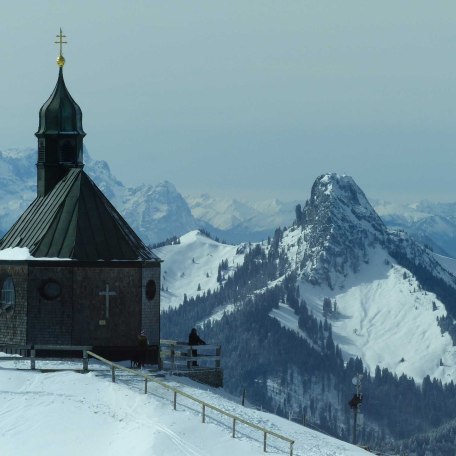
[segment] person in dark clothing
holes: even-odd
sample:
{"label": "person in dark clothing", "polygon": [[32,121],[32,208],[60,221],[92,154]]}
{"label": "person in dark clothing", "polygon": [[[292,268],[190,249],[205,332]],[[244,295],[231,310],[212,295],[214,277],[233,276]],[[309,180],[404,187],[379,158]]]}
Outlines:
{"label": "person in dark clothing", "polygon": [[143,368],[145,364],[147,355],[148,345],[148,340],[144,330],[142,330],[138,337],[139,355],[140,367]]}
{"label": "person in dark clothing", "polygon": [[[206,345],[206,342],[200,338],[197,332],[196,328],[192,328],[192,329],[189,335],[189,342],[188,342],[190,346],[199,345]],[[197,351],[196,349],[192,349],[192,357],[197,357]],[[191,366],[198,366],[197,361],[193,361]]]}
{"label": "person in dark clothing", "polygon": [[197,332],[196,328],[192,328],[192,329],[189,335],[189,345],[206,345],[206,342],[200,338]]}

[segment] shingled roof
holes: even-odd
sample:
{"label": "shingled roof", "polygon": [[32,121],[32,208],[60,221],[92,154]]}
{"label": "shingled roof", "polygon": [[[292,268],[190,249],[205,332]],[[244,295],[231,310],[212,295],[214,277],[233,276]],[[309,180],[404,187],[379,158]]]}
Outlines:
{"label": "shingled roof", "polygon": [[121,260],[160,261],[142,241],[90,178],[81,168],[71,168],[63,179],[45,196],[37,197],[0,241],[0,250],[15,247],[27,247],[33,257],[66,258],[82,261],[113,260]]}

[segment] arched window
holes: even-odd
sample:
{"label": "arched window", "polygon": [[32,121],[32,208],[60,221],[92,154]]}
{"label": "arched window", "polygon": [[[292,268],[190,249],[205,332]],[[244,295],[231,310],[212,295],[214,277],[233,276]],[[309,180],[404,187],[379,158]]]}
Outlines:
{"label": "arched window", "polygon": [[14,307],[15,303],[15,290],[13,280],[11,276],[7,276],[3,281],[0,296],[0,306],[3,311],[12,311]]}

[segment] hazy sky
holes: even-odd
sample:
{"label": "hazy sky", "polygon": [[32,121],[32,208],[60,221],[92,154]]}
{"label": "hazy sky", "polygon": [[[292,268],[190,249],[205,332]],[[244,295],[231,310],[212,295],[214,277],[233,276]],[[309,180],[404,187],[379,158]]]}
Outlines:
{"label": "hazy sky", "polygon": [[107,160],[114,174],[127,184],[154,183],[167,179],[174,183],[181,193],[227,195],[243,198],[307,199],[314,178],[327,171],[352,175],[369,197],[411,201],[425,198],[444,201],[456,201],[456,1],[289,1],[285,0],[173,1],[1,1],[0,54],[0,148],[35,146],[39,109],[53,90],[57,76],[55,36],[61,25],[69,43],[63,50],[67,62],[63,71],[69,90],[82,109],[87,148],[94,158]]}

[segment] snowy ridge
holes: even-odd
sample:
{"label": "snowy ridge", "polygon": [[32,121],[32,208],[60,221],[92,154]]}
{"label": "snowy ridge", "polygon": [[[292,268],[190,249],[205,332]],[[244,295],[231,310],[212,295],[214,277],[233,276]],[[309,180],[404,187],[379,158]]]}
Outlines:
{"label": "snowy ridge", "polygon": [[[404,267],[403,262],[420,268],[421,273],[444,282],[456,292],[456,278],[446,269],[449,263],[438,259],[434,254],[421,246],[403,232],[389,231],[352,178],[335,174],[328,174],[319,177],[313,186],[310,199],[302,210],[295,225],[283,231],[277,248],[287,257],[286,275],[268,284],[270,288],[294,271],[299,277],[300,295],[314,315],[322,321],[326,318],[332,326],[334,340],[340,347],[345,358],[359,356],[369,370],[374,371],[377,365],[399,375],[403,373],[420,381],[428,374],[445,382],[456,379],[456,351],[449,333],[442,334],[436,318],[448,315],[445,304],[433,293],[424,290],[414,272]],[[190,257],[202,248],[200,240],[193,235],[187,238],[188,244],[164,247],[158,254],[165,260],[164,269],[182,268],[178,259],[182,257],[190,264]],[[298,327],[298,316],[284,301],[269,314],[283,325],[308,341],[307,335]],[[174,288],[178,281],[181,295],[190,291],[194,296],[198,281],[204,279],[202,270],[198,279],[194,275],[182,278],[175,274],[170,282]],[[220,319],[224,312],[235,312],[237,307],[233,303],[209,316],[203,321]],[[179,305],[179,299],[173,299],[165,293],[162,299],[165,307]],[[331,312],[322,310],[324,299],[331,300]],[[213,260],[212,272],[219,263],[222,255]],[[235,247],[230,247],[232,256],[241,251]],[[271,246],[261,243],[266,255]],[[230,265],[241,261],[229,259]],[[256,292],[263,293],[265,288]]]}
{"label": "snowy ridge", "polygon": [[456,203],[432,203],[428,201],[424,201],[413,204],[395,204],[381,201],[377,201],[374,205],[379,214],[388,226],[405,230],[421,243],[431,246],[435,252],[446,256],[451,255],[456,258]]}
{"label": "snowy ridge", "polygon": [[225,274],[230,274],[238,265],[243,263],[244,258],[243,251],[243,246],[236,246],[221,244],[207,237],[196,230],[188,233],[180,238],[180,244],[165,246],[154,251],[161,258],[167,258],[162,267],[162,283],[161,306],[162,310],[176,307],[182,304],[184,299],[184,293],[189,298],[205,293],[209,290],[213,291],[218,289],[219,285],[217,281],[218,267],[222,260],[228,260],[229,269]]}

